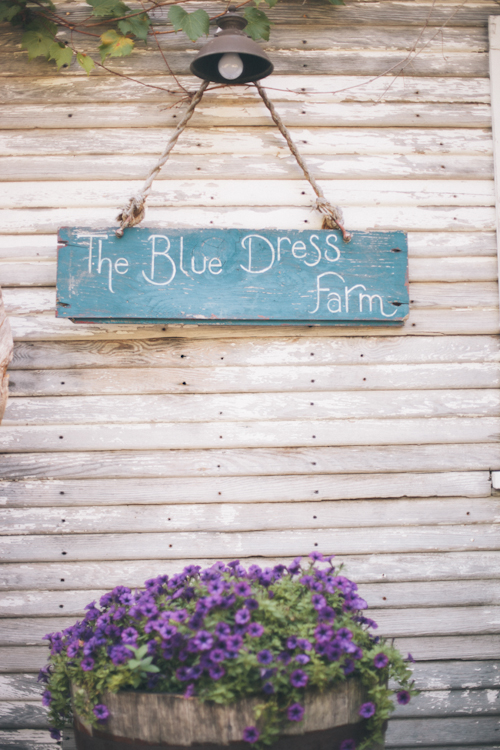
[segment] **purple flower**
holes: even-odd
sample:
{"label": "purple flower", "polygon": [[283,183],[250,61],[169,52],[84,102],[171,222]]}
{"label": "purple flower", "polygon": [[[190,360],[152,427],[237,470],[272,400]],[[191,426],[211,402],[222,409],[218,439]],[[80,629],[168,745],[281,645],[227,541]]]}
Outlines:
{"label": "purple flower", "polygon": [[415,659],[413,657],[411,653],[408,653],[406,661],[407,661],[411,663],[415,663]]}
{"label": "purple flower", "polygon": [[286,644],[288,649],[293,650],[297,647],[298,644],[296,636],[292,636],[287,639],[287,640]]}
{"label": "purple flower", "polygon": [[236,653],[242,648],[243,644],[243,639],[238,635],[234,635],[227,638],[226,643],[226,649],[230,652]]}
{"label": "purple flower", "polygon": [[45,690],[42,695],[42,705],[46,707],[50,706],[51,701],[52,699],[52,695],[50,691],[49,690]]}
{"label": "purple flower", "polygon": [[214,641],[212,634],[207,631],[199,631],[197,635],[194,640],[194,642],[200,651],[205,651],[209,650],[212,646]]}
{"label": "purple flower", "polygon": [[186,666],[180,666],[176,671],[176,678],[180,681],[185,681],[189,680],[191,676],[190,671],[190,669]]}
{"label": "purple flower", "polygon": [[194,683],[190,683],[187,687],[183,695],[183,697],[187,699],[188,698],[192,697],[195,693],[195,687]]}
{"label": "purple flower", "polygon": [[61,733],[59,729],[54,728],[50,728],[50,737],[55,740],[57,740],[57,741],[61,739]]}
{"label": "purple flower", "polygon": [[251,588],[247,582],[243,581],[238,581],[234,586],[234,593],[238,596],[242,597],[246,596],[250,596],[252,592]]}
{"label": "purple flower", "polygon": [[215,633],[218,637],[222,637],[230,635],[231,631],[231,630],[228,624],[221,622],[220,622],[216,625],[215,629]]}
{"label": "purple flower", "polygon": [[111,660],[113,664],[118,665],[124,663],[130,659],[131,655],[129,650],[124,646],[115,646],[110,649],[109,654]]}
{"label": "purple flower", "polygon": [[92,671],[94,667],[95,662],[93,661],[95,660],[90,657],[85,657],[81,662],[81,667],[83,671]]}
{"label": "purple flower", "polygon": [[263,684],[262,690],[266,695],[270,695],[274,694],[275,690],[275,689],[271,682],[267,682]]}
{"label": "purple flower", "polygon": [[398,704],[402,705],[406,705],[410,702],[411,696],[409,692],[405,690],[400,690],[402,691],[398,691],[397,696],[396,694]]}
{"label": "purple flower", "polygon": [[272,654],[269,650],[265,649],[264,649],[257,654],[257,659],[260,664],[262,664],[266,665],[272,663],[273,659],[273,655]]}
{"label": "purple flower", "polygon": [[138,637],[138,633],[133,627],[129,627],[124,629],[122,633],[122,643],[127,644],[134,645],[136,642]]}
{"label": "purple flower", "polygon": [[362,704],[359,710],[359,715],[367,719],[371,717],[375,714],[376,708],[374,702],[369,702]]}
{"label": "purple flower", "polygon": [[354,740],[352,739],[345,739],[341,744],[339,750],[356,750],[356,745]]}
{"label": "purple flower", "polygon": [[287,718],[291,721],[302,721],[305,711],[304,707],[300,703],[295,703],[290,706],[287,711]]}
{"label": "purple flower", "polygon": [[38,674],[37,681],[40,682],[46,683],[50,680],[49,679],[51,672],[51,665],[46,665],[40,669]]}
{"label": "purple flower", "polygon": [[311,643],[306,639],[301,638],[297,640],[297,646],[301,649],[305,651],[311,651],[313,647]]}
{"label": "purple flower", "polygon": [[68,645],[67,651],[67,655],[71,658],[73,658],[77,656],[80,649],[80,647],[78,641],[74,641]]}
{"label": "purple flower", "polygon": [[293,561],[288,567],[288,570],[291,575],[295,575],[299,572],[301,568],[300,563],[302,558],[300,557],[296,557]]}
{"label": "purple flower", "polygon": [[214,680],[217,680],[224,676],[225,672],[224,668],[219,664],[215,665],[209,669],[209,673],[210,677]]}
{"label": "purple flower", "polygon": [[381,652],[375,656],[373,661],[376,668],[379,669],[386,667],[389,662],[389,659],[386,654],[385,654]]}
{"label": "purple flower", "polygon": [[334,621],[336,616],[333,608],[329,606],[326,606],[319,610],[318,615],[320,619],[330,622]]}
{"label": "purple flower", "polygon": [[299,654],[295,657],[295,661],[301,665],[305,665],[306,664],[310,661],[310,657],[305,654]]}
{"label": "purple flower", "polygon": [[247,631],[248,635],[252,637],[258,637],[262,636],[264,632],[264,627],[259,623],[253,622],[249,624]]}
{"label": "purple flower", "polygon": [[324,623],[320,623],[316,628],[314,632],[316,639],[319,643],[323,642],[330,641],[333,635],[332,628]]}
{"label": "purple flower", "polygon": [[244,601],[245,605],[248,610],[253,611],[259,608],[259,605],[257,600],[253,598],[250,598]]}
{"label": "purple flower", "polygon": [[248,609],[246,608],[241,608],[236,612],[235,617],[235,622],[238,624],[246,624],[250,619],[250,613]]}
{"label": "purple flower", "polygon": [[104,704],[99,704],[93,707],[93,712],[95,716],[99,722],[105,722],[109,717],[109,710]]}
{"label": "purple flower", "polygon": [[224,651],[219,648],[215,648],[217,649],[212,650],[210,654],[210,658],[211,662],[216,663],[218,663],[224,661],[225,657]]}
{"label": "purple flower", "polygon": [[309,678],[307,674],[302,671],[303,670],[297,669],[299,670],[294,670],[290,676],[290,682],[292,686],[298,688],[302,688],[306,686]]}
{"label": "purple flower", "polygon": [[259,738],[260,734],[258,729],[254,726],[249,726],[244,729],[243,734],[243,738],[242,736],[243,741],[247,742],[251,744],[256,743]]}
{"label": "purple flower", "polygon": [[309,554],[309,557],[315,562],[320,562],[324,560],[323,554],[319,552],[315,551],[314,551]]}
{"label": "purple flower", "polygon": [[343,670],[344,674],[347,676],[352,673],[355,669],[355,664],[354,660],[350,659],[346,659],[344,663]]}

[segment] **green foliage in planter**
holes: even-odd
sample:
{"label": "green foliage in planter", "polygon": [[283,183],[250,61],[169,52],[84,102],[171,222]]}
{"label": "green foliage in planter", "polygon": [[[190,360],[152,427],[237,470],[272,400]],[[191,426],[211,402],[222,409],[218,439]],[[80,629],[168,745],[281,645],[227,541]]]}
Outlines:
{"label": "green foliage in planter", "polygon": [[[73,684],[75,711],[94,726],[108,718],[108,709],[101,702],[105,691],[135,690],[195,695],[202,701],[230,704],[247,697],[263,698],[255,716],[255,726],[246,728],[246,741],[259,747],[273,743],[286,721],[302,721],[304,691],[324,691],[355,675],[362,681],[368,700],[358,708],[365,725],[365,739],[357,748],[362,750],[382,740],[383,726],[393,709],[394,690],[387,688],[390,679],[398,682],[397,701],[405,704],[415,692],[406,659],[388,642],[372,634],[377,625],[363,614],[368,604],[358,595],[357,586],[333,567],[332,559],[315,552],[304,570],[299,557],[290,565],[263,569],[253,564],[247,571],[237,560],[227,565],[219,562],[204,571],[193,565],[169,579],[167,575],[146,581],[144,590],[133,591],[121,585],[88,606],[85,619],[62,632],[47,635],[51,648],[50,662],[40,673],[45,684],[44,703],[49,706],[54,736],[72,717],[70,688]],[[346,743],[344,750],[351,750],[355,745]]]}

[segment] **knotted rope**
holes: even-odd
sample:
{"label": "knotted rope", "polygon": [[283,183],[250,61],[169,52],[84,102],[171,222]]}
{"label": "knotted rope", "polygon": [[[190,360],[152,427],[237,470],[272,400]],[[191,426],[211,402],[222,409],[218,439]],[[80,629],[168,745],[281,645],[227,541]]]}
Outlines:
{"label": "knotted rope", "polygon": [[162,154],[156,164],[150,169],[142,189],[138,194],[130,199],[128,204],[120,213],[117,218],[120,223],[120,227],[115,233],[117,237],[122,237],[125,229],[130,226],[134,226],[143,220],[145,213],[145,202],[151,190],[152,184],[157,174],[167,161],[172,149],[191,118],[197,105],[200,101],[210,81],[203,81],[200,87],[192,99],[181,120],[177,125]]}
{"label": "knotted rope", "polygon": [[344,242],[349,242],[352,237],[346,230],[343,225],[344,220],[342,212],[340,208],[331,204],[326,198],[322,189],[311,174],[291,137],[289,132],[264,89],[258,81],[254,83],[264,103],[269,110],[272,118],[278,128],[285,139],[289,148],[317,196],[316,203],[316,208],[324,216],[322,225],[322,229],[334,229],[338,228],[342,233]]}

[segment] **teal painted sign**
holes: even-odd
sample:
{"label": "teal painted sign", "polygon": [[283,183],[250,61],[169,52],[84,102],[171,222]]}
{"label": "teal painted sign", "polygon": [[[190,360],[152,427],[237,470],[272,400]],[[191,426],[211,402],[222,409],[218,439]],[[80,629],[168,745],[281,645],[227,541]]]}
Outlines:
{"label": "teal painted sign", "polygon": [[214,324],[401,325],[408,314],[409,306],[407,283],[407,239],[403,232],[354,232],[350,243],[344,243],[340,232],[328,230],[163,229],[137,227],[127,229],[122,239],[116,238],[113,229],[62,228],[59,233],[57,285],[57,316],[69,318],[75,322],[176,322]]}

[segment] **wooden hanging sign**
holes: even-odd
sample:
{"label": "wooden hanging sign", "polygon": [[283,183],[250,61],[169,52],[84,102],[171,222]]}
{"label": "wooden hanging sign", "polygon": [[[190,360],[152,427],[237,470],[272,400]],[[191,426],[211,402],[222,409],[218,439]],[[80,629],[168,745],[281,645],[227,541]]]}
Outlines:
{"label": "wooden hanging sign", "polygon": [[403,232],[354,232],[350,243],[344,243],[340,232],[328,230],[180,229],[136,227],[125,230],[124,238],[116,238],[114,229],[62,228],[59,233],[57,285],[57,315],[77,322],[245,324],[260,325],[292,324],[323,325],[402,325],[409,312],[407,280],[407,238]]}

